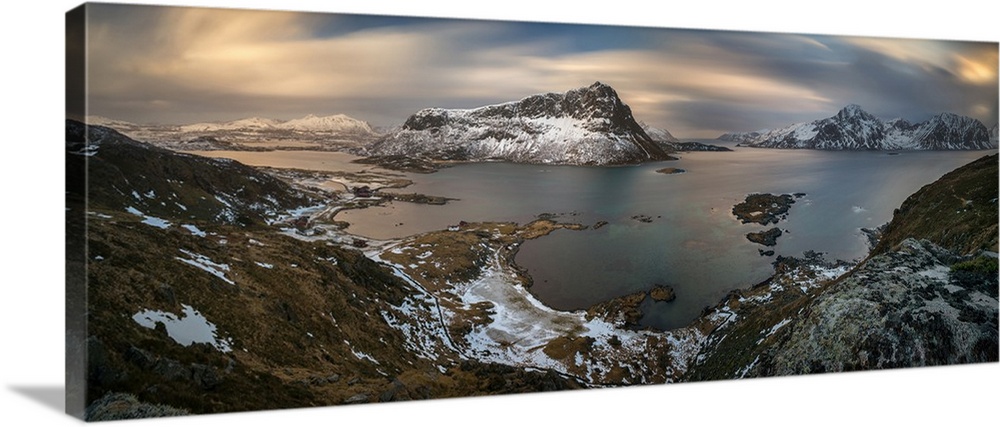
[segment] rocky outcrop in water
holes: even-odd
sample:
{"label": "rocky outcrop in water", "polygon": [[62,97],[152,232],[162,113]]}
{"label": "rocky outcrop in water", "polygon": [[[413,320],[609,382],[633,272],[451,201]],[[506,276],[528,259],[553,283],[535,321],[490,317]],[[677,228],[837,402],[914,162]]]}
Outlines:
{"label": "rocky outcrop in water", "polygon": [[732,212],[743,224],[752,223],[757,223],[761,225],[767,225],[771,223],[777,224],[782,219],[786,219],[788,211],[793,203],[795,203],[795,199],[805,195],[801,193],[794,195],[784,194],[780,195],[755,193],[747,196],[744,201],[734,205]]}

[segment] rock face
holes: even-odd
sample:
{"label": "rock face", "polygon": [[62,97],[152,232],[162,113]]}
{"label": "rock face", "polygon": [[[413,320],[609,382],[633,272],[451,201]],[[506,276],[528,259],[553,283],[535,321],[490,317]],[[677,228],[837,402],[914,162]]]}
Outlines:
{"label": "rock face", "polygon": [[529,96],[519,101],[465,110],[430,108],[419,111],[406,120],[402,127],[388,134],[367,148],[368,154],[376,156],[393,156],[398,155],[445,160],[478,161],[496,160],[527,163],[594,165],[618,165],[672,159],[634,120],[631,110],[610,86],[598,82],[588,87],[571,90],[565,93],[552,93]]}
{"label": "rock face", "polygon": [[961,278],[949,267],[957,262],[954,254],[929,242],[907,239],[898,251],[874,257],[815,301],[805,316],[795,323],[785,342],[775,348],[770,359],[759,368],[763,374],[778,375],[997,361],[997,331],[998,307],[995,269],[991,277]]}
{"label": "rock face", "polygon": [[902,119],[885,121],[863,110],[860,106],[852,104],[839,111],[835,116],[806,123],[802,123],[763,133],[755,137],[750,133],[740,135],[731,133],[731,138],[742,138],[747,146],[769,148],[802,148],[832,150],[973,150],[994,148],[986,127],[978,120],[949,113],[942,113],[924,122],[914,124]]}

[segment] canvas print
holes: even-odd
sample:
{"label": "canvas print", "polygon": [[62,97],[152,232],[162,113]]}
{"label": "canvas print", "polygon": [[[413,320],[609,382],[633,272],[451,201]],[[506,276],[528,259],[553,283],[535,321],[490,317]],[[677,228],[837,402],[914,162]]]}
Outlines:
{"label": "canvas print", "polygon": [[92,421],[900,368],[998,362],[998,43],[719,31],[91,3],[66,14],[67,412]]}

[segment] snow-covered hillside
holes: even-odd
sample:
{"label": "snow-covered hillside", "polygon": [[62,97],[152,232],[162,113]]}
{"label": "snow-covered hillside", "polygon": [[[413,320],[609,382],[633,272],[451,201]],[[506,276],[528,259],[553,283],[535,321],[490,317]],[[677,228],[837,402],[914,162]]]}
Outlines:
{"label": "snow-covered hillside", "polygon": [[640,122],[639,124],[649,137],[658,142],[680,142],[680,140],[673,136],[670,132],[665,129],[654,127],[649,125],[644,122]]}
{"label": "snow-covered hillside", "polygon": [[285,121],[268,118],[254,117],[225,122],[205,122],[183,125],[138,124],[99,116],[88,116],[85,121],[89,124],[110,127],[134,139],[150,143],[165,148],[184,151],[193,150],[217,150],[268,149],[259,143],[280,145],[282,141],[291,141],[291,148],[314,149],[353,149],[369,143],[379,135],[368,123],[342,114],[319,116],[310,114],[304,117]]}
{"label": "snow-covered hillside", "polygon": [[533,95],[518,101],[472,109],[453,109],[431,108],[418,111],[401,126],[366,148],[369,154],[375,156],[402,156],[449,160],[500,160],[527,163],[606,165],[636,163],[670,158],[641,127],[635,120],[630,109],[610,86],[597,82],[590,86],[565,92]]}
{"label": "snow-covered hillside", "polygon": [[374,133],[368,123],[342,114],[321,117],[311,114],[301,118],[284,121],[266,118],[254,117],[225,122],[201,123],[180,126],[180,131],[185,132],[251,131],[289,130],[308,132],[364,133],[362,134],[370,134]]}
{"label": "snow-covered hillside", "polygon": [[771,148],[803,148],[833,150],[959,150],[995,148],[995,144],[991,143],[989,133],[985,126],[978,120],[950,113],[942,113],[924,122],[914,124],[902,119],[883,120],[865,111],[859,105],[851,104],[839,111],[835,116],[806,123],[795,124],[743,140],[747,146]]}
{"label": "snow-covered hillside", "polygon": [[274,128],[279,122],[278,120],[256,117],[252,117],[228,122],[208,123],[199,123],[180,126],[181,132],[206,132],[240,130],[261,130]]}
{"label": "snow-covered hillside", "polygon": [[717,139],[721,141],[739,142],[742,143],[752,141],[758,138],[763,134],[769,132],[768,128],[763,130],[754,131],[746,132],[731,132],[720,135]]}
{"label": "snow-covered hillside", "polygon": [[368,123],[342,114],[320,117],[311,114],[302,118],[290,120],[276,125],[278,129],[285,129],[303,131],[336,132],[372,134],[374,132]]}

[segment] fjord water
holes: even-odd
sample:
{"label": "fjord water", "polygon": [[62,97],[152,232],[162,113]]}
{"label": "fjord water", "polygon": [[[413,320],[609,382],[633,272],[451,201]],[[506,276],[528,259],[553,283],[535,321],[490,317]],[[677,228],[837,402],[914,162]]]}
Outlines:
{"label": "fjord water", "polygon": [[[552,308],[571,310],[662,284],[673,286],[678,297],[672,303],[645,301],[643,325],[666,329],[683,326],[731,290],[754,285],[770,276],[774,257],[760,256],[758,249],[772,249],[779,255],[800,256],[807,249],[825,253],[828,259],[854,260],[867,254],[867,244],[859,228],[883,225],[907,196],[951,170],[995,151],[902,152],[895,156],[880,152],[846,152],[762,149],[735,147],[733,152],[682,152],[681,160],[623,167],[584,167],[486,163],[457,165],[429,175],[410,175],[416,184],[401,191],[460,198],[444,206],[416,205],[398,202],[382,207],[342,212],[337,218],[351,223],[348,232],[376,238],[388,238],[445,228],[460,221],[515,221],[523,224],[544,213],[557,214],[560,221],[590,225],[607,220],[607,226],[579,231],[561,230],[523,244],[515,260],[533,276],[532,293]],[[732,206],[752,193],[807,193],[793,204],[787,219],[776,225],[785,231],[773,249],[749,242],[744,234],[769,228],[775,225],[741,224],[731,213]],[[685,173],[668,175],[655,172],[662,167],[683,168]],[[639,214],[650,217],[651,223],[632,219]]]}

